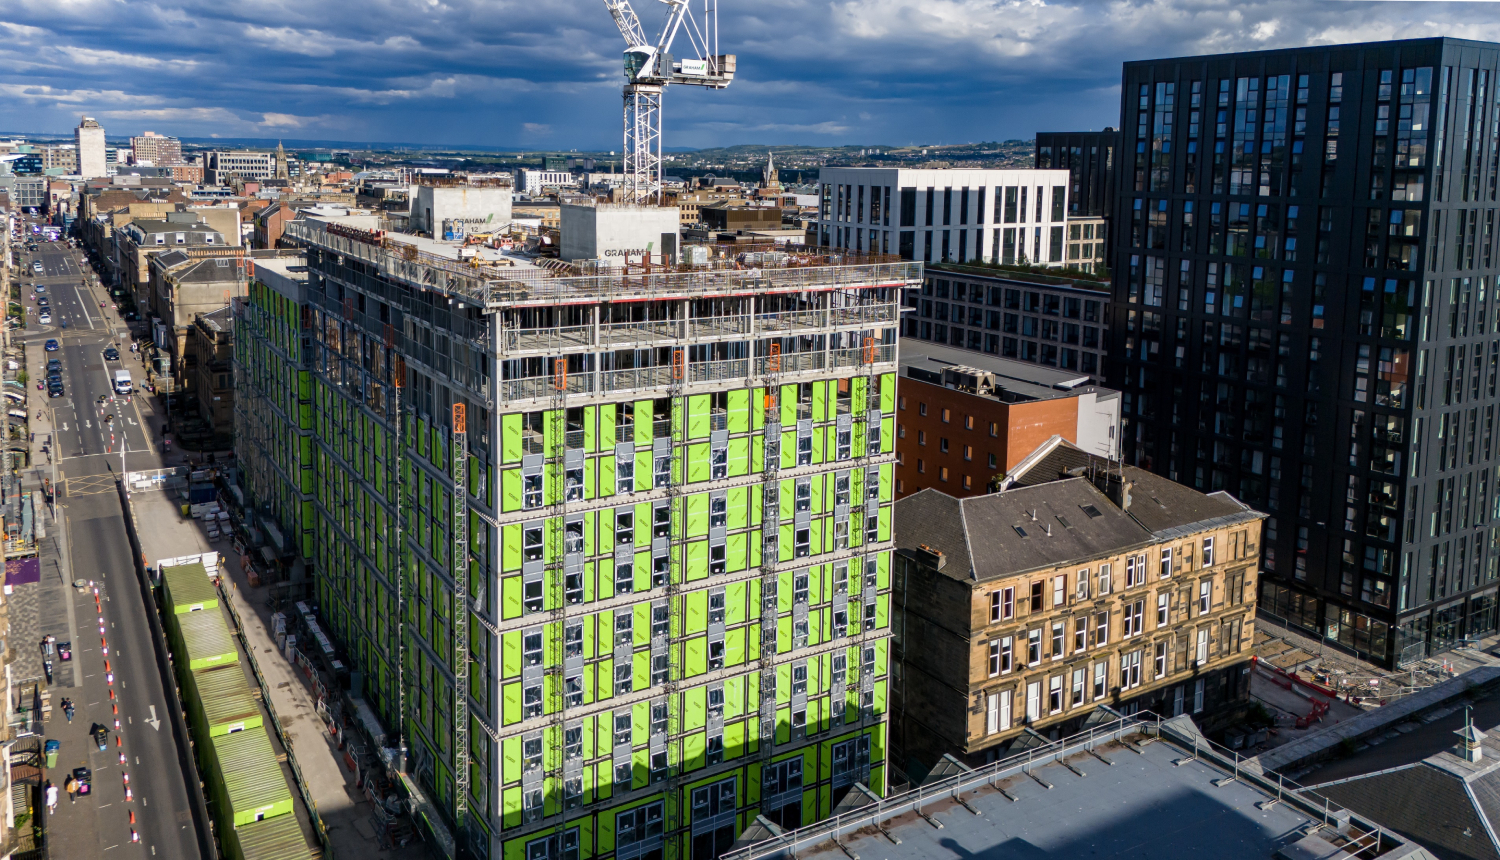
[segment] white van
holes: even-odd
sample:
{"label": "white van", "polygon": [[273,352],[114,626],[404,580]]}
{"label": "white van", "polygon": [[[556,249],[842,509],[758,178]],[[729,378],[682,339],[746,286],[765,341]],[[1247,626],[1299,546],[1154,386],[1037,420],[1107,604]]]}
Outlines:
{"label": "white van", "polygon": [[129,370],[120,369],[115,371],[113,377],[113,382],[114,390],[117,394],[124,395],[129,395],[132,391],[132,382]]}

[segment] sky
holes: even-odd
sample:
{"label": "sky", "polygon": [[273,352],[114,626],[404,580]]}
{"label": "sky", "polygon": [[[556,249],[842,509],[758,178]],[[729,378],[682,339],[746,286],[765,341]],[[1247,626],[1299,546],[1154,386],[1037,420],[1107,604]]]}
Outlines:
{"label": "sky", "polygon": [[[0,4],[0,130],[68,134],[83,113],[98,118],[111,138],[152,131],[184,137],[251,137],[543,149],[618,150],[621,136],[622,39],[602,0],[3,0]],[[738,54],[737,77],[723,92],[676,86],[665,95],[664,138],[667,147],[713,147],[739,144],[902,145],[1028,139],[1037,132],[1118,126],[1120,63],[1133,59],[1442,35],[1500,42],[1500,3],[1315,0],[724,0],[719,17],[719,51]],[[661,0],[633,0],[648,35],[654,37],[667,11]],[[672,53],[695,54],[680,35]],[[690,0],[700,22],[705,0]]]}

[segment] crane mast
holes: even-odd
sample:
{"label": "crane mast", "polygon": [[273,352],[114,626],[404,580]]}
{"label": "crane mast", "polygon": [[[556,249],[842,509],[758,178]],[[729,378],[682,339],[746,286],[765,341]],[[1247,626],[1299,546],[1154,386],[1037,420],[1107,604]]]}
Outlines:
{"label": "crane mast", "polygon": [[[623,125],[623,194],[625,203],[659,204],[662,196],[662,96],[667,85],[674,83],[723,89],[733,80],[736,62],[735,55],[718,54],[717,0],[703,0],[701,21],[692,14],[691,0],[660,0],[669,7],[667,19],[655,44],[648,42],[639,18],[628,0],[604,0],[627,45],[624,54]],[[674,58],[670,50],[679,32],[688,40],[694,58]]]}

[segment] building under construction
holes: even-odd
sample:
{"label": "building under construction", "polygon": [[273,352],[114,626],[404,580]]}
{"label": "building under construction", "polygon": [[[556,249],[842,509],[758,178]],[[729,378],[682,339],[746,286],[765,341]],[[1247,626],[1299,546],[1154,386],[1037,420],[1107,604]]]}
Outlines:
{"label": "building under construction", "polygon": [[317,520],[312,559],[321,611],[362,675],[363,695],[407,745],[410,769],[471,855],[498,858],[716,858],[750,825],[792,827],[825,817],[856,783],[884,792],[896,352],[901,291],[921,283],[921,263],[821,249],[682,247],[668,266],[636,257],[610,269],[508,256],[461,260],[456,245],[343,227],[334,221],[289,224],[286,236],[306,249],[306,308],[284,310],[310,335]]}

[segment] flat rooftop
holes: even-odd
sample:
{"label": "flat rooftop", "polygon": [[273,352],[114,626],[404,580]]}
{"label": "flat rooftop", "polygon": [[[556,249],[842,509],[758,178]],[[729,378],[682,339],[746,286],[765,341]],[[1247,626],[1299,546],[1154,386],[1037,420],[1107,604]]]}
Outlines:
{"label": "flat rooftop", "polygon": [[974,771],[963,771],[932,780],[917,789],[751,845],[726,855],[726,860],[797,857],[801,860],[961,860],[1015,858],[1127,857],[1160,860],[1268,860],[1273,857],[1345,858],[1364,847],[1363,857],[1425,856],[1417,845],[1360,817],[1330,807],[1332,826],[1323,827],[1323,806],[1288,793],[1277,802],[1277,782],[1236,772],[1232,753],[1212,751],[1185,716],[1164,723],[1148,714],[1094,727],[1092,734],[1049,744]]}
{"label": "flat rooftop", "polygon": [[1098,392],[1101,397],[1117,396],[1119,392],[1090,384],[1094,376],[1005,358],[981,352],[958,348],[909,337],[900,337],[899,344],[901,375],[942,386],[942,372],[949,367],[968,367],[994,374],[997,386],[1023,400],[1041,400],[1075,396],[1088,391]]}
{"label": "flat rooftop", "polygon": [[596,274],[581,274],[578,266],[510,251],[483,249],[477,261],[468,255],[477,245],[459,251],[461,245],[402,233],[383,233],[364,223],[346,225],[336,219],[290,221],[284,236],[371,262],[387,277],[494,308],[597,302],[601,300],[650,300],[883,287],[901,289],[919,286],[922,264],[892,257],[851,254],[841,249],[769,247],[764,251],[738,247],[734,256],[699,267],[688,265],[609,269]]}

